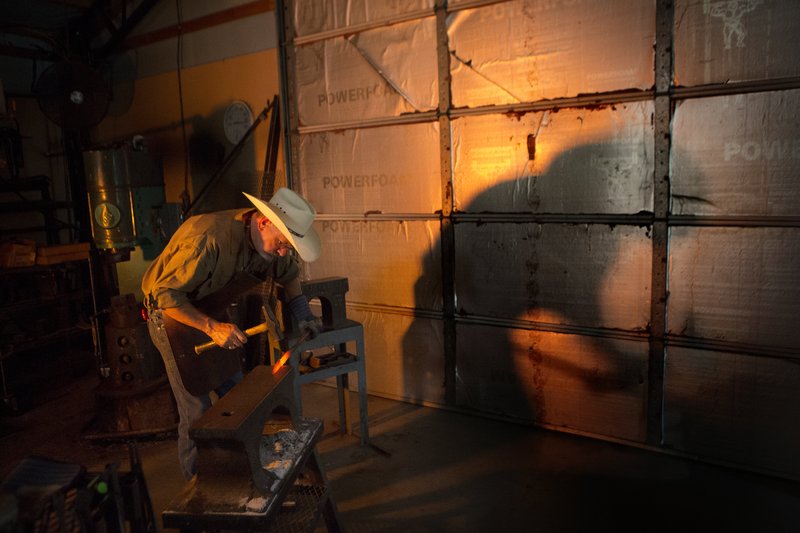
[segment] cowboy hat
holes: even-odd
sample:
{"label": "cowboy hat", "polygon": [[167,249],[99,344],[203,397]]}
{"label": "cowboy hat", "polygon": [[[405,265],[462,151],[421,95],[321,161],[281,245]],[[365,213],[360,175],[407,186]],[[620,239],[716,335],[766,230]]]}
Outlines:
{"label": "cowboy hat", "polygon": [[243,193],[263,215],[267,217],[288,240],[297,251],[302,259],[307,262],[313,262],[319,257],[321,248],[319,236],[313,228],[312,224],[316,216],[316,211],[311,204],[292,190],[282,187],[273,196],[267,203],[243,191]]}

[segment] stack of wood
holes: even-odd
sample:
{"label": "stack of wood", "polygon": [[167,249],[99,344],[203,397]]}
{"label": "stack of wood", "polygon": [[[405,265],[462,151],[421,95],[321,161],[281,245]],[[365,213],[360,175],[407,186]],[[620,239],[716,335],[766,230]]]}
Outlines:
{"label": "stack of wood", "polygon": [[62,245],[43,246],[39,247],[36,256],[36,264],[41,265],[51,265],[71,261],[88,259],[90,246],[87,241],[82,243],[78,243]]}

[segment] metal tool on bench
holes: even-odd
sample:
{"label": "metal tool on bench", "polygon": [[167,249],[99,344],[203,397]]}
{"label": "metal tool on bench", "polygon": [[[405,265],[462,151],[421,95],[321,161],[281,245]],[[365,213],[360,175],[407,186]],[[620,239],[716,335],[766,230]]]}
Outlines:
{"label": "metal tool on bench", "polygon": [[[303,384],[335,378],[339,402],[340,428],[342,433],[352,434],[352,427],[350,415],[350,400],[349,373],[355,373],[358,384],[358,395],[360,438],[362,445],[369,444],[368,426],[367,391],[363,324],[347,318],[345,295],[350,288],[346,277],[330,277],[301,282],[302,293],[310,300],[319,300],[322,310],[323,330],[313,338],[306,341],[301,348],[304,354],[313,353],[310,357],[303,357],[295,351],[291,358],[291,367],[295,375],[295,399],[298,412],[302,414],[302,402],[300,388]],[[284,334],[290,338],[296,335],[299,325],[291,313],[284,306],[283,313]],[[319,355],[319,350],[326,350],[327,355]],[[353,347],[354,351],[349,351],[348,344]]]}

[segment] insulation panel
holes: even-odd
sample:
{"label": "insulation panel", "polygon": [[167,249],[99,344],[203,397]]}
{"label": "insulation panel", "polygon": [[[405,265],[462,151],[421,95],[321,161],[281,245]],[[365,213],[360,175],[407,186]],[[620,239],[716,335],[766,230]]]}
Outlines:
{"label": "insulation panel", "polygon": [[435,17],[422,19],[315,42],[297,48],[295,69],[298,109],[300,126],[327,124],[398,116],[410,113],[431,111],[437,107],[438,99]]}
{"label": "insulation panel", "polygon": [[644,331],[647,327],[650,307],[651,257],[651,242],[648,228],[625,226],[551,224],[478,223],[459,223],[456,227],[456,254],[455,275],[457,310],[460,314],[485,316],[556,324]]}
{"label": "insulation panel", "polygon": [[779,348],[800,349],[800,329],[798,323],[800,306],[800,228],[708,228],[681,227],[673,228],[670,242],[668,320],[668,334]]}
{"label": "insulation panel", "polygon": [[654,84],[655,0],[632,2],[621,0],[608,0],[601,2],[542,2],[518,0],[454,12],[447,18],[453,107],[469,107],[515,103],[634,88],[645,89]]}
{"label": "insulation panel", "polygon": [[438,144],[438,123],[420,123],[415,124],[363,129],[354,129],[305,135],[301,137],[298,146],[299,153],[300,192],[313,204],[319,213],[332,214],[356,214],[399,213],[432,214],[441,209],[441,189],[439,181],[440,163]]}
{"label": "insulation panel", "polygon": [[796,452],[800,447],[800,431],[796,422],[800,417],[800,405],[797,401],[797,392],[800,388],[800,365],[795,361],[671,347],[666,372],[664,444],[669,447],[705,458],[710,458],[798,476],[800,472],[800,458]]}
{"label": "insulation panel", "polygon": [[399,18],[412,13],[433,9],[434,0],[408,0],[388,2],[384,0],[297,0],[293,3],[294,27],[299,37],[361,25]]}
{"label": "insulation panel", "polygon": [[673,213],[695,215],[733,215],[776,216],[797,215],[800,202],[800,114],[800,90],[744,94],[683,101],[677,107],[673,124],[673,149],[671,153]]}
{"label": "insulation panel", "polygon": [[368,389],[370,393],[409,401],[434,403],[440,405],[445,405],[443,342],[443,329],[441,321],[427,318],[374,311],[348,309],[348,317],[364,324]]}
{"label": "insulation panel", "polygon": [[457,360],[456,375],[457,399],[460,406],[522,419],[635,441],[644,440],[647,361],[647,344],[634,341],[626,341],[526,330],[459,324],[457,328]]}
{"label": "insulation panel", "polygon": [[440,311],[442,307],[440,225],[439,221],[322,220],[315,223],[315,227],[321,238],[323,252],[319,261],[304,264],[304,277],[310,279],[334,276],[348,277],[350,290],[347,295],[347,301],[365,304],[394,306]]}
{"label": "insulation panel", "polygon": [[800,42],[796,37],[800,31],[800,4],[787,0],[676,0],[675,5],[675,68],[675,85],[686,86],[777,78],[800,75],[800,64],[796,59],[800,53]]}
{"label": "insulation panel", "polygon": [[505,212],[629,214],[653,210],[653,102],[639,102],[589,109],[571,109],[514,115],[490,115],[460,118],[452,121],[454,191],[456,210],[467,212]]}

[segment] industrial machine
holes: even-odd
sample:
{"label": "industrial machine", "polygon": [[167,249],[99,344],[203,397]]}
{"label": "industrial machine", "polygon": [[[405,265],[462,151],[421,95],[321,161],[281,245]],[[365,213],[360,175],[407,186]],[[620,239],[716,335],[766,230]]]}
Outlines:
{"label": "industrial machine", "polygon": [[150,339],[145,318],[134,294],[118,294],[115,264],[130,259],[130,251],[140,245],[145,260],[156,258],[180,222],[178,207],[165,203],[162,167],[160,161],[147,151],[143,138],[136,136],[133,141],[83,152],[93,239],[105,294],[95,321],[97,358],[103,380],[96,392],[97,407],[95,420],[86,437],[133,436],[172,430],[177,422],[177,415],[160,355]]}

